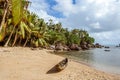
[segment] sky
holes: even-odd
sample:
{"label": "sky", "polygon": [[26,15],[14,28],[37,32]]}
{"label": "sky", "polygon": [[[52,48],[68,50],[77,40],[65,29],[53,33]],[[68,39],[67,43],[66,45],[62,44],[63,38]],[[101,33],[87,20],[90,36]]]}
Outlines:
{"label": "sky", "polygon": [[70,30],[75,28],[80,29],[84,29],[88,31],[90,35],[91,36],[95,38],[95,42],[98,43],[105,45],[116,45],[120,43],[120,0],[28,0],[32,2],[30,6],[29,5],[29,10],[32,12],[36,13],[39,17],[44,19],[46,22],[50,19],[52,19],[55,23],[60,22],[61,22],[64,28],[69,28]]}

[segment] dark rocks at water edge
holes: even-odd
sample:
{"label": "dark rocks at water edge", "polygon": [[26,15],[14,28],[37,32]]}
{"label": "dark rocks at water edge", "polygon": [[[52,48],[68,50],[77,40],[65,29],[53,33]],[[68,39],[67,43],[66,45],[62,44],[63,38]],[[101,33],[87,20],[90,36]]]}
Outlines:
{"label": "dark rocks at water edge", "polygon": [[97,43],[93,46],[96,48],[100,48],[105,47],[103,46],[98,43]]}
{"label": "dark rocks at water edge", "polygon": [[108,49],[104,50],[105,51],[109,52],[111,50],[106,50]]}
{"label": "dark rocks at water edge", "polygon": [[[70,51],[74,50],[75,51],[84,50],[88,50],[92,48],[100,48],[105,47],[99,44],[100,43],[93,44],[89,44],[85,42],[81,43],[80,45],[76,44],[72,44],[68,46],[61,43],[56,43],[55,45],[51,45],[46,47],[39,47],[39,50],[44,49],[42,48],[46,49],[58,51]],[[36,50],[36,47],[32,47],[34,48],[31,48],[31,50]]]}
{"label": "dark rocks at water edge", "polygon": [[109,46],[105,46],[104,48],[111,48]]}
{"label": "dark rocks at water edge", "polygon": [[62,43],[57,43],[55,46],[55,50],[60,50],[69,51],[71,49],[67,46],[65,45],[62,45]]}
{"label": "dark rocks at water edge", "polygon": [[[55,44],[54,49],[55,50],[59,51],[57,50],[64,51],[69,51],[73,50],[77,51],[82,50],[87,50],[91,48],[102,48],[103,46],[102,47],[99,43],[99,45],[97,44],[93,45],[95,44],[88,44],[84,42],[84,43],[80,45],[76,44],[72,44],[68,46],[66,45],[61,44],[63,43],[59,43]],[[52,45],[51,48],[53,48]]]}
{"label": "dark rocks at water edge", "polygon": [[68,47],[72,50],[77,50],[78,51],[82,49],[81,47],[80,47],[76,44],[72,44]]}
{"label": "dark rocks at water edge", "polygon": [[119,45],[116,45],[116,47],[120,47],[120,43]]}

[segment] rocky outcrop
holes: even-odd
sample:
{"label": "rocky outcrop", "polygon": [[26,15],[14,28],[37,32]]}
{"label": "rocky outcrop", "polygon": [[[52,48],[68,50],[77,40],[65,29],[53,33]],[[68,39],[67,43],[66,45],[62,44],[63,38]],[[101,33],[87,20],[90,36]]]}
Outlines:
{"label": "rocky outcrop", "polygon": [[84,41],[82,41],[80,45],[83,50],[85,50],[89,49],[90,45],[88,45],[88,43]]}
{"label": "rocky outcrop", "polygon": [[91,44],[87,44],[88,49],[89,48],[92,48],[92,45]]}
{"label": "rocky outcrop", "polygon": [[63,50],[66,51],[71,51],[71,50],[68,46],[64,45]]}
{"label": "rocky outcrop", "polygon": [[86,46],[88,45],[81,45],[81,47],[83,50],[88,49],[90,49]]}
{"label": "rocky outcrop", "polygon": [[77,44],[71,44],[69,48],[72,50],[81,50],[81,46],[80,48]]}
{"label": "rocky outcrop", "polygon": [[56,49],[55,48],[55,45],[50,45],[49,49],[52,50]]}
{"label": "rocky outcrop", "polygon": [[96,43],[95,46],[95,48],[103,48],[101,47],[103,46],[98,43]]}
{"label": "rocky outcrop", "polygon": [[104,48],[111,48],[109,46],[105,46]]}
{"label": "rocky outcrop", "polygon": [[64,48],[61,43],[57,43],[55,46],[55,50],[63,50]]}

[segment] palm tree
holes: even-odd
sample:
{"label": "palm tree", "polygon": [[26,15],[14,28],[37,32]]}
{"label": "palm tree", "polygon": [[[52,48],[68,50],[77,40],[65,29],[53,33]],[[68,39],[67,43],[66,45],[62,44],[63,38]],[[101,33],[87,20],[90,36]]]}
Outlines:
{"label": "palm tree", "polygon": [[[3,41],[3,40],[5,36],[5,31],[7,24],[6,20],[7,22],[6,17],[7,19],[7,14],[9,6],[8,7],[9,3],[8,0],[1,0],[0,3],[0,13],[1,11],[0,17],[1,17],[3,18],[1,19],[0,20],[0,24],[1,22],[0,27],[0,42]],[[3,15],[2,13],[3,11]],[[2,16],[3,16],[4,17],[2,17]]]}
{"label": "palm tree", "polygon": [[30,13],[27,9],[30,2],[26,0],[0,0],[0,42],[4,42],[5,46],[11,46],[20,45],[24,46],[33,44],[34,45],[37,47],[41,47],[46,46],[50,44],[52,45],[56,43],[56,42],[60,42],[64,44],[69,45],[73,43],[76,44],[82,44],[80,43],[85,42],[91,44],[94,42],[94,38],[90,37],[87,31],[84,30],[74,29],[71,31],[70,31],[67,29],[63,28],[61,23],[60,22],[56,24],[54,23],[52,19],[51,18],[47,24],[44,20],[44,19],[39,18],[36,14],[32,13]]}
{"label": "palm tree", "polygon": [[14,39],[12,45],[13,47],[14,45],[15,44],[17,39],[18,39],[18,36],[20,32],[21,29],[22,31],[21,30],[22,34],[21,32],[23,39],[25,36],[25,30],[24,32],[25,29],[28,30],[27,22],[28,24],[27,19],[27,15],[26,17],[27,13],[26,15],[27,12],[25,7],[27,7],[25,6],[29,4],[28,3],[26,4],[24,3],[28,1],[24,0],[20,1],[22,0],[11,0],[11,2],[10,7],[9,5],[11,12],[12,10],[12,14],[13,18],[12,16],[12,21],[10,25],[8,26],[13,25],[12,31],[11,32],[9,36],[7,42],[6,40],[5,46],[9,46],[8,45],[12,37],[14,36]]}
{"label": "palm tree", "polygon": [[48,29],[46,24],[44,20],[43,19],[39,19],[38,16],[33,15],[33,22],[32,22],[34,26],[33,28],[32,26],[32,31],[31,36],[32,34],[33,39],[31,39],[32,45],[33,43],[36,47],[41,46],[41,47],[46,46],[48,45],[46,41],[48,40],[49,34],[47,32]]}
{"label": "palm tree", "polygon": [[71,35],[70,33],[69,42],[70,46],[72,44],[78,44],[79,46],[81,39],[79,37],[78,33],[73,33],[73,31]]}
{"label": "palm tree", "polygon": [[[12,6],[11,4],[12,10],[12,16],[13,16],[12,20],[13,26],[13,31],[12,29],[11,33],[8,38],[7,43],[6,41],[5,46],[8,46],[8,44],[12,36],[16,26],[19,24],[22,18],[23,10],[22,5],[22,1],[20,0],[12,0],[11,2]],[[8,5],[9,5],[9,4],[8,3]]]}

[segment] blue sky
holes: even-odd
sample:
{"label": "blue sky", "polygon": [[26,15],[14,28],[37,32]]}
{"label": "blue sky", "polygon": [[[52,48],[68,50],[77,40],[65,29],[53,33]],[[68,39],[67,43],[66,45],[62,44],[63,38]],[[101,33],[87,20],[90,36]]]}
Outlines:
{"label": "blue sky", "polygon": [[120,43],[120,8],[120,1],[118,0],[29,0],[33,3],[29,6],[29,10],[32,12],[36,13],[40,18],[44,18],[46,22],[47,21],[52,18],[55,23],[60,22],[62,23],[63,27],[71,29],[76,28],[80,29],[84,29],[88,31],[92,37],[93,36],[95,38],[96,42],[98,42],[102,44],[116,44]]}

